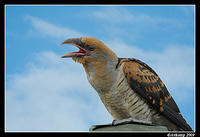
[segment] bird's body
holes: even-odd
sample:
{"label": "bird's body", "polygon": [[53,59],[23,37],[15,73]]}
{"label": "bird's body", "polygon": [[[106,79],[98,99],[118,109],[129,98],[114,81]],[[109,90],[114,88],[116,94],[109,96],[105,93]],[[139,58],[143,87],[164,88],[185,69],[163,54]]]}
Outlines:
{"label": "bird's body", "polygon": [[75,52],[69,53],[61,57],[72,57],[72,59],[82,64],[84,68],[87,75],[87,78],[90,83],[97,92],[101,100],[110,114],[111,114],[114,120],[121,120],[129,118],[146,121],[156,125],[160,125],[165,126],[170,130],[192,130],[186,122],[180,113],[178,107],[169,93],[163,82],[162,82],[157,74],[146,64],[136,59],[132,58],[118,58],[117,55],[100,41],[94,38],[88,37],[83,37],[79,39],[69,39],[63,42],[63,44],[73,44],[79,48],[79,52]]}
{"label": "bird's body", "polygon": [[[133,90],[129,85],[128,81],[125,76],[123,70],[125,64],[126,66],[126,63],[122,61],[124,63],[121,63],[117,68],[118,60],[117,61],[113,61],[112,64],[110,63],[104,67],[101,71],[101,67],[94,68],[94,70],[96,70],[96,73],[93,73],[94,71],[88,71],[86,66],[84,66],[85,70],[86,68],[87,78],[90,83],[97,92],[101,100],[105,106],[108,111],[112,116],[115,120],[121,120],[126,119],[132,117],[136,118],[135,119],[147,121],[157,125],[163,125],[168,126],[169,131],[170,130],[174,129],[178,130],[178,129],[174,124],[169,122],[166,118],[164,123],[158,123],[160,118],[162,117],[159,112],[149,105],[147,101],[138,95],[138,93]],[[171,124],[164,124],[166,123],[170,123]]]}

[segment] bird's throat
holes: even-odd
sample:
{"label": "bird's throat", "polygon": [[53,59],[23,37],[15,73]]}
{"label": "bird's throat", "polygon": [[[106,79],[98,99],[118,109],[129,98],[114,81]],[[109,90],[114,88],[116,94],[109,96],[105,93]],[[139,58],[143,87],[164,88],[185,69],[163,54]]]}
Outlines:
{"label": "bird's throat", "polygon": [[112,86],[115,81],[116,77],[115,67],[117,63],[116,61],[109,62],[103,61],[105,62],[95,62],[87,64],[83,64],[85,71],[87,75],[87,78],[90,83],[97,91],[98,92],[104,92],[109,91],[109,90]]}

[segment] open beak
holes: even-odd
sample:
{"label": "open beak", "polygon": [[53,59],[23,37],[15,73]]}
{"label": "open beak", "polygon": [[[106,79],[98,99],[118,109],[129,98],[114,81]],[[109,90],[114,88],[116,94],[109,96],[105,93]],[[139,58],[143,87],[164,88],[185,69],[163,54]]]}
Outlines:
{"label": "open beak", "polygon": [[88,55],[88,51],[84,48],[84,44],[81,42],[81,38],[72,38],[68,39],[61,43],[64,44],[71,44],[77,47],[78,49],[79,47],[79,51],[77,52],[72,52],[65,54],[62,56],[60,57],[63,58],[76,57],[80,57],[87,56]]}

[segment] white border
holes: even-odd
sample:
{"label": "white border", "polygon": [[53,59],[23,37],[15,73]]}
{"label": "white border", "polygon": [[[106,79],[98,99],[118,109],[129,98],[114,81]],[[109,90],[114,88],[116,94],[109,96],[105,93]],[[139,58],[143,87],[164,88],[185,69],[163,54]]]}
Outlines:
{"label": "white border", "polygon": [[[6,7],[13,6],[18,6],[16,7],[23,6],[21,7],[33,6],[42,7],[51,6],[49,7],[58,6],[64,7],[73,6],[84,6],[99,7],[101,6],[106,7],[110,7],[114,6],[115,7],[119,7],[123,6],[127,7],[134,6],[132,7],[142,6],[140,7],[148,6],[157,7],[157,6],[161,7],[170,6],[178,6],[176,7],[190,6],[194,7],[194,96],[194,111],[195,109],[194,118],[194,132],[196,132],[196,94],[195,90],[196,84],[196,80],[195,82],[196,76],[196,71],[195,67],[196,67],[195,61],[196,53],[195,54],[196,43],[195,38],[196,40],[196,25],[195,21],[196,13],[195,15],[196,6],[195,4],[191,4],[183,5],[182,4],[178,5],[174,4],[156,5],[147,4],[143,5],[139,4],[134,5],[122,5],[124,4],[116,5],[97,5],[93,4],[87,5],[65,4],[49,4],[51,5],[45,4],[39,4],[41,5],[35,4],[30,5],[28,4],[17,5],[13,4],[6,4],[4,7],[4,13],[5,11],[4,22],[5,23],[4,30],[5,39],[4,37],[5,51],[4,49],[5,57],[5,61],[4,65],[5,71],[5,75],[4,79],[5,85],[4,97],[5,101],[4,110],[5,117],[4,118],[4,126],[5,124],[4,132],[11,133],[11,132],[14,133],[14,132],[19,133],[17,132],[21,133],[25,132],[26,133],[36,133],[34,132],[44,133],[48,132],[65,133],[72,132],[70,133],[85,132],[93,133],[94,132],[84,131],[6,131],[6,93]],[[126,133],[174,133],[187,133],[187,131],[149,131],[95,131],[95,133],[100,133],[104,132],[107,133],[112,132],[121,133],[125,132]]]}

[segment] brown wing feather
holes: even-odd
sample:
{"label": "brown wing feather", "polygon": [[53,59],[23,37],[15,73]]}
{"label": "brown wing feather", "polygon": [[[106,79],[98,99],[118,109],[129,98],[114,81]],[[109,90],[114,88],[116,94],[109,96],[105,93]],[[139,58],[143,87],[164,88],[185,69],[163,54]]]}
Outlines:
{"label": "brown wing feather", "polygon": [[124,63],[124,67],[123,69],[125,76],[126,77],[131,88],[147,101],[149,104],[157,110],[174,123],[179,127],[183,129],[184,130],[192,130],[190,126],[187,124],[185,120],[180,113],[180,111],[177,105],[171,96],[166,87],[154,70],[148,66],[148,65],[141,61],[133,58],[126,58],[122,59],[119,59],[119,63],[118,63],[117,67]]}

